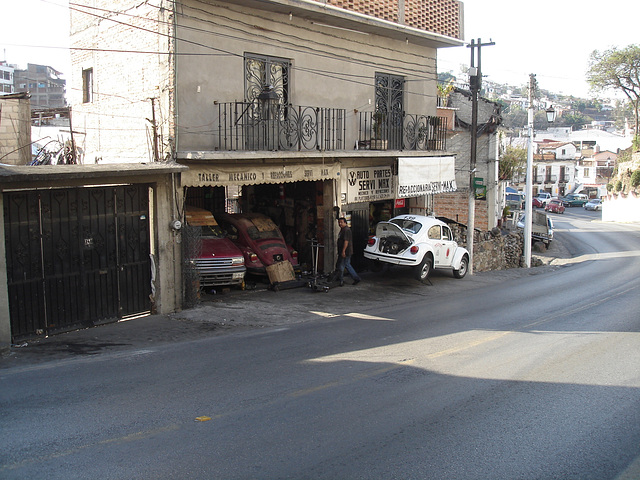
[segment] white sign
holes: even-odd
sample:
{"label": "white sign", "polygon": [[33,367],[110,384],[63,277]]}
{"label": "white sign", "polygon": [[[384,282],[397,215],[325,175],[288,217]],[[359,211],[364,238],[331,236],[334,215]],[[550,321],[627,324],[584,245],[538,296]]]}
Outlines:
{"label": "white sign", "polygon": [[451,156],[444,157],[416,157],[398,158],[398,175],[397,198],[406,198],[446,192],[451,192],[457,190],[455,178],[455,157]]}
{"label": "white sign", "polygon": [[339,164],[333,163],[322,165],[315,164],[307,165],[253,165],[243,166],[208,164],[189,164],[189,170],[182,173],[182,186],[208,186],[249,185],[253,184],[276,183],[325,180],[338,178]]}
{"label": "white sign", "polygon": [[391,166],[380,166],[376,167],[351,168],[346,169],[347,183],[347,187],[346,203],[352,203],[367,202],[390,199],[394,199],[394,179]]}

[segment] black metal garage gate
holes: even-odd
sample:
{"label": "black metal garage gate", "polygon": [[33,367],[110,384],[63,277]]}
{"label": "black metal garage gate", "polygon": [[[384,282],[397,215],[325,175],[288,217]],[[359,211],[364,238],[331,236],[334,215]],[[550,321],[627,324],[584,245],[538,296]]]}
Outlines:
{"label": "black metal garage gate", "polygon": [[10,317],[13,338],[43,333],[48,334],[120,319],[127,316],[150,311],[151,274],[149,210],[149,185],[127,185],[119,186],[10,192],[4,194],[5,238]]}

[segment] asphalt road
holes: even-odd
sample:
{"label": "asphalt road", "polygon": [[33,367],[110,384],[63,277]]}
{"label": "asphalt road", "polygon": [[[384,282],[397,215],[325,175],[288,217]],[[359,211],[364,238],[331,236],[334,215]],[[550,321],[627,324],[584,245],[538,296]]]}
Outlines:
{"label": "asphalt road", "polygon": [[[555,215],[556,236],[570,253],[538,272],[498,272],[457,280],[445,275],[436,276],[432,288],[404,279],[401,269],[330,292],[307,295],[305,304],[274,301],[236,308],[243,320],[271,326],[231,331],[226,334],[116,350],[109,353],[3,368],[0,378],[0,479],[147,479],[174,478],[189,479],[640,479],[640,225],[608,225],[594,220],[599,214],[570,208],[564,215]],[[201,309],[199,315],[213,315],[212,310]],[[223,305],[232,316],[233,305]]]}

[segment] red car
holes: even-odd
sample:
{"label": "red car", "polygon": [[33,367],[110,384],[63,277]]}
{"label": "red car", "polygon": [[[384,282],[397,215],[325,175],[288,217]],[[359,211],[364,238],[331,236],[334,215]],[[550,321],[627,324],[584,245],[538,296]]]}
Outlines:
{"label": "red car", "polygon": [[[193,233],[185,233],[186,237],[185,242],[187,253],[193,256],[189,259],[189,264],[198,274],[201,287],[209,287],[223,285],[243,285],[246,269],[242,251],[230,240],[226,237],[210,211],[187,205],[185,215],[186,225],[193,228]],[[196,237],[199,241],[194,244]]]}
{"label": "red car", "polygon": [[565,209],[565,207],[562,201],[563,200],[557,199],[559,198],[554,198],[549,201],[549,202],[544,209],[548,212],[557,213],[564,213]]}
{"label": "red car", "polygon": [[532,200],[532,206],[536,208],[543,208],[544,206],[543,202],[536,197],[535,196]]}
{"label": "red car", "polygon": [[228,237],[242,250],[245,260],[245,265],[249,274],[266,275],[266,267],[281,261],[288,260],[296,271],[299,270],[298,255],[294,249],[287,246],[282,234],[276,224],[266,215],[255,213],[245,213],[233,214],[224,213],[216,214],[216,218],[225,231]]}

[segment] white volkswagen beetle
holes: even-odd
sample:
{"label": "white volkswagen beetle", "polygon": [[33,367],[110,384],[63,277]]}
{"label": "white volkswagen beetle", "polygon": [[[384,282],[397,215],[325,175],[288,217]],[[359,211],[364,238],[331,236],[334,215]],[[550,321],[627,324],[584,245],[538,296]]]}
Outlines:
{"label": "white volkswagen beetle", "polygon": [[465,248],[458,246],[453,237],[452,231],[447,224],[433,217],[414,215],[400,215],[387,222],[379,222],[376,226],[376,235],[370,238],[364,252],[365,258],[375,261],[374,265],[381,266],[379,262],[414,267],[415,278],[424,282],[428,277],[432,268],[441,269],[451,269],[455,278],[463,278],[467,273],[469,261],[469,253]]}

